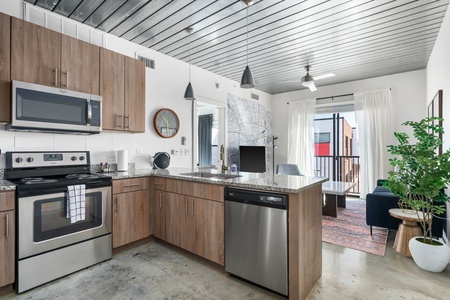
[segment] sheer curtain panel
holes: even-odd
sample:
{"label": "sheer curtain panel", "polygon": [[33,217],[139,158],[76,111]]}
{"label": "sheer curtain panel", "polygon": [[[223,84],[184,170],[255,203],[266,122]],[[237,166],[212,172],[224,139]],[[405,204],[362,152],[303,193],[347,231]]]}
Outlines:
{"label": "sheer curtain panel", "polygon": [[364,92],[359,92],[354,94],[356,122],[357,126],[360,151],[360,167],[361,197],[365,197],[366,194],[373,191],[376,185],[377,179],[386,178],[389,166],[387,147],[390,142],[390,137],[392,133],[391,126],[391,96],[390,89],[377,90]]}
{"label": "sheer curtain panel", "polygon": [[288,163],[298,164],[301,173],[307,176],[314,176],[314,127],[315,109],[316,99],[309,99],[289,103],[288,126]]}

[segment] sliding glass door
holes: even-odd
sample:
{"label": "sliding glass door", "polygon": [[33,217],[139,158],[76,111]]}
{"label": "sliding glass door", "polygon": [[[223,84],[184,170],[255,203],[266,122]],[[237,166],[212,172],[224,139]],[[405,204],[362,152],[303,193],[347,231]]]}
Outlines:
{"label": "sliding glass door", "polygon": [[355,116],[354,111],[345,111],[347,112],[325,113],[318,113],[315,117],[315,156],[314,169],[317,176],[327,177],[332,181],[357,182],[356,186],[349,192],[352,194],[359,194],[359,151],[356,128]]}

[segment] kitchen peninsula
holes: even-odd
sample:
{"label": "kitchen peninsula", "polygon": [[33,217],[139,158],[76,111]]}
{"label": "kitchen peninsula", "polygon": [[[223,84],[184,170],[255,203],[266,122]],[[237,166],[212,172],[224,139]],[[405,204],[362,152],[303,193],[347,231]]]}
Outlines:
{"label": "kitchen peninsula", "polygon": [[[224,266],[223,241],[223,205],[224,199],[223,192],[225,187],[230,187],[254,191],[271,192],[287,194],[289,198],[288,213],[288,275],[289,299],[305,299],[321,275],[322,271],[322,183],[329,179],[300,176],[277,175],[257,173],[239,173],[239,177],[224,179],[220,177],[182,175],[190,172],[191,169],[171,168],[164,170],[138,170],[127,172],[110,173],[115,183],[123,181],[132,189],[140,185],[131,181],[144,177],[149,177],[150,195],[151,202],[149,210],[152,217],[153,227],[150,231],[157,237],[215,262],[220,265]],[[180,218],[180,224],[174,224],[173,214],[176,210],[178,216],[188,215],[189,206],[194,210],[194,201],[198,203],[205,202],[206,206],[195,204],[196,209],[200,206],[207,214],[199,218],[201,222],[212,222],[209,227],[213,227],[213,232],[204,229],[205,240],[201,240],[205,245],[196,247],[196,242],[191,241],[186,232],[178,232],[187,228],[195,228],[196,224],[190,224]],[[196,216],[202,212],[196,210]],[[165,209],[165,213],[161,213],[161,209]],[[214,240],[206,240],[210,236]]]}

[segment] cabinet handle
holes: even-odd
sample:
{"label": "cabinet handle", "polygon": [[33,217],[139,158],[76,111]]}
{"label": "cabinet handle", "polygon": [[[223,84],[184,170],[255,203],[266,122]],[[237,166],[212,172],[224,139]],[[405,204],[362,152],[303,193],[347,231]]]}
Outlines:
{"label": "cabinet handle", "polygon": [[9,216],[10,215],[6,214],[6,227],[5,225],[6,229],[6,238],[9,238]]}
{"label": "cabinet handle", "polygon": [[154,185],[162,185],[162,183],[160,182],[155,182]]}
{"label": "cabinet handle", "polygon": [[55,71],[55,86],[58,86],[58,68],[56,68]]}
{"label": "cabinet handle", "polygon": [[188,216],[188,200],[186,196],[185,199],[185,216]]}
{"label": "cabinet handle", "polygon": [[122,118],[123,116],[122,115],[118,115],[117,118],[119,118],[119,122],[117,122],[117,126],[115,127],[122,128],[122,124],[123,120]]}
{"label": "cabinet handle", "polygon": [[[66,84],[64,85],[66,88],[70,88],[68,86],[68,71],[64,71],[61,73],[65,74],[66,78]],[[62,82],[61,85],[63,85]]]}
{"label": "cabinet handle", "polygon": [[162,198],[163,194],[161,192],[160,194],[160,210],[162,207]]}
{"label": "cabinet handle", "polygon": [[118,212],[118,200],[116,196],[115,201],[116,206],[115,204],[115,211],[117,215]]}
{"label": "cabinet handle", "polygon": [[192,217],[194,217],[194,200],[192,200]]}
{"label": "cabinet handle", "polygon": [[124,118],[128,121],[126,122],[127,124],[125,127],[125,121],[124,124],[125,128],[128,128],[129,130],[130,126],[130,117],[129,116],[125,116]]}
{"label": "cabinet handle", "polygon": [[139,186],[142,186],[139,184],[132,184],[130,185],[126,185],[123,187],[127,188]]}

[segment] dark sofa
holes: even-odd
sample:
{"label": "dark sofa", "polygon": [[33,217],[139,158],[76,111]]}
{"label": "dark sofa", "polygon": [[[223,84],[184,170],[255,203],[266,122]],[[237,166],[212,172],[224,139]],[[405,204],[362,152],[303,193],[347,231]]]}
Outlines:
{"label": "dark sofa", "polygon": [[[374,191],[366,195],[366,222],[370,227],[370,233],[372,236],[372,226],[374,226],[397,230],[401,220],[390,216],[389,209],[394,208],[399,208],[398,203],[399,198],[393,194],[386,188],[381,185],[386,180],[381,179],[377,181],[377,185]],[[442,232],[445,220],[435,217],[433,219],[432,234],[436,237],[442,237]],[[445,213],[444,216],[439,216],[445,219]]]}

